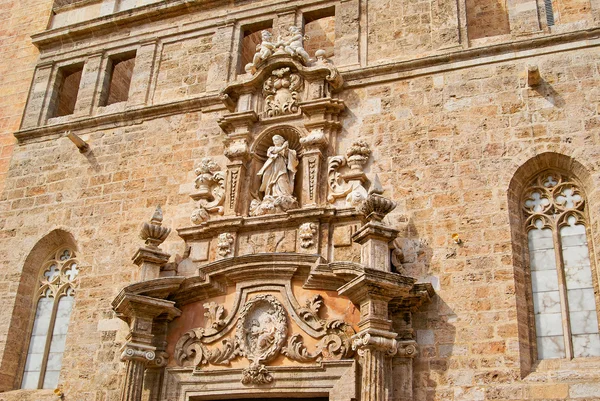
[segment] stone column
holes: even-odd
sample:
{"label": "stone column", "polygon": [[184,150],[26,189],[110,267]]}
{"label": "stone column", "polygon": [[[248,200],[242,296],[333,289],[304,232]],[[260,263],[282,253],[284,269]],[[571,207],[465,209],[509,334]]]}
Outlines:
{"label": "stone column", "polygon": [[540,31],[540,26],[537,0],[507,0],[508,13],[511,32],[514,35],[525,35]]}
{"label": "stone column", "polygon": [[394,384],[394,392],[393,397],[395,401],[413,401],[413,362],[414,358],[417,354],[417,345],[415,341],[399,341],[397,345],[397,352],[392,362],[392,373]]}
{"label": "stone column", "polygon": [[[99,96],[96,96],[97,83],[101,74],[103,61],[103,53],[97,53],[89,56],[85,63],[82,74],[74,110],[74,115],[90,115],[93,107],[97,106],[98,102],[100,101]],[[102,73],[107,74],[106,70]]]}
{"label": "stone column", "polygon": [[361,400],[372,401],[390,401],[393,389],[392,374],[392,357],[397,353],[397,333],[391,331],[392,323],[388,315],[388,304],[393,297],[406,297],[414,283],[414,279],[407,278],[394,273],[381,272],[365,268],[365,273],[357,277],[339,289],[338,293],[349,298],[353,303],[359,305],[361,318],[358,324],[360,330],[353,338],[353,349],[357,350],[362,368],[361,395]]}
{"label": "stone column", "polygon": [[126,366],[126,371],[120,399],[122,401],[141,401],[142,397],[144,377],[146,366],[150,361],[154,360],[155,356],[154,352],[150,350],[142,350],[129,347],[124,350],[121,360],[125,362]]}
{"label": "stone column", "polygon": [[300,202],[302,207],[309,206],[319,206],[322,202],[321,188],[326,187],[326,183],[322,182],[322,166],[324,162],[324,150],[328,147],[329,143],[328,139],[321,129],[316,129],[306,137],[300,139],[301,145],[304,151],[301,163],[301,167],[303,174],[302,193],[301,191]]}
{"label": "stone column", "polygon": [[335,58],[335,64],[340,67],[352,66],[356,66],[360,65],[359,45],[360,41],[360,0],[342,0],[336,8],[335,25],[335,46],[334,50]]}
{"label": "stone column", "polygon": [[148,99],[149,88],[153,73],[157,40],[153,39],[145,42],[142,42],[136,52],[135,61],[127,102],[127,107],[135,107],[145,105]]}
{"label": "stone column", "polygon": [[[236,113],[230,114],[219,120],[219,125],[227,135],[225,142],[226,148],[224,154],[231,161],[227,166],[227,183],[226,187],[225,208],[224,215],[229,216],[241,215],[244,212],[246,205],[240,197],[241,192],[247,178],[247,166],[250,161],[250,152],[249,145],[251,138],[250,130],[253,125],[258,119],[257,114],[253,111],[243,111]],[[247,199],[247,204],[249,204],[249,199]]]}
{"label": "stone column", "polygon": [[234,39],[234,32],[236,28],[235,20],[227,20],[218,26],[217,30],[214,35],[212,41],[212,56],[208,66],[206,92],[214,92],[219,91],[226,85],[230,78],[232,62],[231,58],[232,50],[232,46]]}
{"label": "stone column", "polygon": [[[181,311],[174,306],[174,302],[143,295],[129,293],[126,288],[113,300],[113,308],[120,318],[128,322],[130,329],[126,343],[122,349],[121,360],[126,363],[126,375],[122,384],[121,401],[142,401],[144,382],[144,376],[146,368],[151,363],[162,367],[166,360],[164,352],[159,349],[162,343],[157,345],[155,337],[156,331],[153,321],[160,316],[159,324],[164,321],[170,321],[181,314]],[[157,351],[160,357],[157,358]]]}
{"label": "stone column", "polygon": [[22,129],[30,128],[38,126],[41,122],[43,116],[47,119],[48,112],[43,109],[48,109],[51,95],[53,91],[50,88],[50,82],[52,75],[53,62],[45,62],[37,66],[35,72],[26,107],[21,126]]}
{"label": "stone column", "polygon": [[359,333],[353,341],[353,346],[357,351],[361,359],[362,370],[361,391],[361,401],[388,401],[392,399],[393,383],[391,379],[392,365],[392,357],[396,352],[396,341],[392,338],[380,336],[374,336],[367,333]]}

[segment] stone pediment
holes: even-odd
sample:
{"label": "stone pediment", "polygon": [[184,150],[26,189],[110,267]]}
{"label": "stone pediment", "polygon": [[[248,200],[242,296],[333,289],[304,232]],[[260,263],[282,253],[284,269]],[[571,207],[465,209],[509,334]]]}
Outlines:
{"label": "stone pediment", "polygon": [[261,65],[254,75],[244,75],[242,80],[228,86],[222,92],[222,100],[231,111],[253,111],[261,116],[261,110],[252,107],[248,102],[258,103],[259,95],[263,90],[266,82],[274,76],[286,74],[296,75],[303,87],[302,96],[299,103],[330,97],[334,93],[342,88],[343,79],[336,67],[324,59],[318,60],[307,66],[286,54],[274,54]]}

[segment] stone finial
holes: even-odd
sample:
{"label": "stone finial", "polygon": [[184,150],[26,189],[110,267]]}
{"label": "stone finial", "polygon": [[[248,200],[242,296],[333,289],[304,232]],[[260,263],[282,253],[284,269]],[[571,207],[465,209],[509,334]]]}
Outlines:
{"label": "stone finial", "polygon": [[347,162],[350,167],[352,172],[356,172],[360,173],[367,162],[372,152],[371,151],[368,144],[363,141],[356,141],[351,145],[346,154]]}
{"label": "stone finial", "polygon": [[397,207],[396,202],[382,196],[383,192],[383,188],[377,175],[376,175],[368,192],[368,195],[364,201],[356,208],[364,214],[367,221],[372,222],[370,221],[381,223],[384,217]]}
{"label": "stone finial", "polygon": [[158,205],[150,221],[144,223],[141,229],[140,234],[141,239],[145,240],[146,245],[150,248],[158,248],[159,245],[163,243],[168,236],[171,230],[170,228],[162,227],[163,213],[160,205]]}

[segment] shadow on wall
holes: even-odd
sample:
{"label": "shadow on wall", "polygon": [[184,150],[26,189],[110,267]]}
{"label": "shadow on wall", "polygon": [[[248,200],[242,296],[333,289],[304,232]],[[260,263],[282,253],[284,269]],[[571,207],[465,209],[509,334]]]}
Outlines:
{"label": "shadow on wall", "polygon": [[[456,330],[455,323],[458,317],[437,293],[431,301],[412,313],[412,322],[405,322],[411,317],[400,314],[394,314],[395,331],[402,335],[406,323],[412,323],[413,334],[418,344],[418,354],[414,361],[413,368],[413,400],[451,399],[454,395],[445,393],[436,387],[448,385],[447,373],[452,357],[466,354],[468,350],[465,346],[456,345]],[[432,267],[433,249],[425,238],[420,237],[419,232],[411,219],[406,224],[393,224],[400,227],[399,244],[402,248],[404,274],[417,278],[418,282],[430,282],[438,292],[439,286],[439,280],[437,274]],[[402,390],[397,388],[402,386],[403,382],[401,377],[395,374],[395,394]],[[394,399],[405,399],[396,397]]]}

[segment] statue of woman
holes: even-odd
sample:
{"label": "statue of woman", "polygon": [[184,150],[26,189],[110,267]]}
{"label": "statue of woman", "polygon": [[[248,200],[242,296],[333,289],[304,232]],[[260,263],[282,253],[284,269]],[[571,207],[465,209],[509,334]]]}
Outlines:
{"label": "statue of woman", "polygon": [[260,170],[257,175],[262,177],[260,191],[264,193],[265,198],[269,196],[276,198],[293,196],[294,184],[294,180],[297,169],[298,163],[296,151],[290,148],[288,143],[281,135],[274,135],[272,138],[274,146],[269,147],[267,154],[268,158]]}

